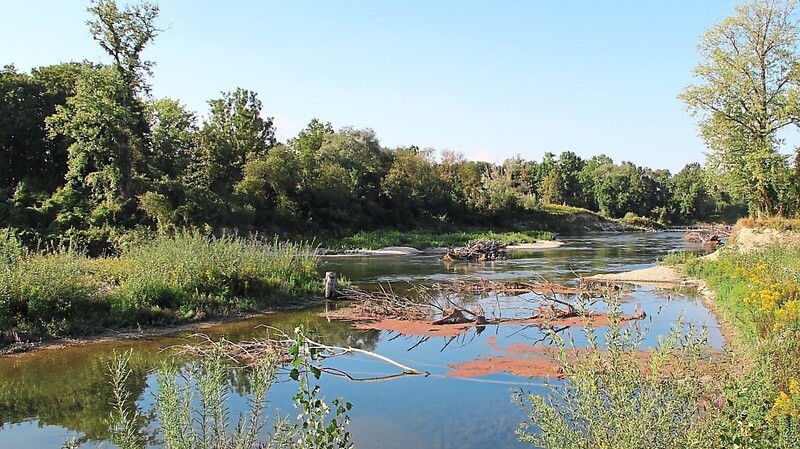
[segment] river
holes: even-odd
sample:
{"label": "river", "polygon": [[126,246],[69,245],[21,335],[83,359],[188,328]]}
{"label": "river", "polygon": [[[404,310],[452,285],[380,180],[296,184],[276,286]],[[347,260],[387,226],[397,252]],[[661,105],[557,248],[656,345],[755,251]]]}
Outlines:
{"label": "river", "polygon": [[[479,377],[459,378],[448,376],[450,365],[497,353],[497,344],[529,343],[542,337],[537,328],[507,325],[487,327],[482,333],[473,332],[456,338],[434,337],[426,339],[373,330],[355,330],[346,322],[329,321],[319,315],[321,308],[271,314],[207,329],[210,338],[225,337],[234,341],[255,338],[265,332],[259,325],[266,324],[289,331],[299,324],[315,329],[326,343],[368,349],[430,374],[426,377],[405,377],[383,382],[354,382],[338,377],[322,375],[321,392],[329,399],[342,396],[352,403],[350,431],[358,448],[529,448],[518,441],[514,433],[526,412],[512,402],[512,392],[520,390],[546,395],[546,381],[502,372]],[[134,341],[113,341],[0,357],[0,448],[59,448],[67,439],[76,438],[82,448],[110,447],[106,422],[111,410],[107,364],[115,352],[134,348],[129,385],[146,417],[152,406],[155,386],[154,369],[174,352],[163,349],[191,341],[188,332]],[[336,271],[355,284],[370,287],[378,283],[402,290],[412,284],[483,279],[497,280],[546,280],[574,285],[578,277],[604,272],[616,272],[649,267],[670,251],[685,250],[701,253],[704,248],[683,242],[681,233],[631,233],[562,237],[565,246],[514,254],[509,261],[443,264],[435,253],[412,256],[322,258],[320,271]],[[716,321],[691,291],[665,291],[639,286],[628,293],[622,310],[629,313],[638,301],[647,314],[645,345],[653,345],[659,335],[665,334],[680,316],[707,326],[710,347],[721,347],[724,342]],[[268,412],[294,416],[291,400],[297,386],[282,374],[269,392]],[[392,368],[366,357],[337,358],[335,366],[355,376],[367,377],[392,372]],[[483,299],[487,316],[507,313],[524,298],[500,296]],[[229,398],[234,414],[245,407],[248,388],[246,380],[236,377],[231,380],[236,393]],[[582,341],[582,330],[570,330],[578,346]]]}

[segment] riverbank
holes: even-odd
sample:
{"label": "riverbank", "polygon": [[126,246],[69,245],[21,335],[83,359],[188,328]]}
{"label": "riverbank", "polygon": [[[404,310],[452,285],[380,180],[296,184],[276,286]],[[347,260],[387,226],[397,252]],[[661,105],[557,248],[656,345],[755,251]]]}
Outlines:
{"label": "riverbank", "polygon": [[688,258],[680,268],[686,275],[701,280],[707,288],[702,295],[712,303],[711,309],[721,321],[735,330],[729,345],[730,359],[727,372],[719,380],[723,384],[720,402],[726,406],[724,417],[735,418],[737,423],[723,421],[724,441],[741,441],[749,447],[797,447],[800,430],[800,309],[800,220],[773,220],[765,221],[748,219],[739,221],[727,245],[710,257]]}
{"label": "riverbank", "polygon": [[686,285],[699,285],[698,281],[687,277],[674,268],[666,265],[656,265],[656,266],[648,268],[618,273],[604,274],[598,274],[583,278],[584,282],[617,283],[626,283],[630,284],[669,288]]}
{"label": "riverbank", "polygon": [[506,245],[529,244],[555,240],[557,234],[547,231],[530,230],[524,231],[497,231],[485,229],[449,232],[380,230],[376,231],[363,231],[345,238],[324,240],[318,242],[320,247],[325,249],[325,254],[351,254],[361,252],[362,255],[407,255],[414,254],[414,250],[419,251],[432,249],[463,246],[471,242],[482,240],[497,240]]}
{"label": "riverbank", "polygon": [[188,324],[293,304],[304,299],[322,296],[317,268],[318,259],[308,245],[227,237],[217,239],[193,235],[158,238],[128,249],[119,256],[90,258],[75,250],[61,249],[45,252],[31,252],[9,233],[0,237],[0,293],[0,346],[21,349],[31,342],[69,338],[85,338],[109,333],[109,329],[137,329]]}

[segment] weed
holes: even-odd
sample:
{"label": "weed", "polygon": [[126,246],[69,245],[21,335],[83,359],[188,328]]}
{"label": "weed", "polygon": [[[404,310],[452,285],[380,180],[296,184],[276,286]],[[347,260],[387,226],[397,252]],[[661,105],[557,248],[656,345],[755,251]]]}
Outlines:
{"label": "weed", "polygon": [[702,351],[706,341],[704,332],[685,331],[683,323],[677,322],[671,333],[655,348],[642,355],[640,350],[643,334],[636,328],[621,326],[618,304],[609,305],[612,322],[601,346],[595,330],[587,328],[588,347],[585,353],[571,351],[555,331],[549,335],[556,344],[555,356],[565,376],[563,383],[551,385],[549,396],[519,394],[517,400],[529,410],[529,418],[518,431],[521,440],[543,448],[573,448],[602,447],[619,449],[630,448],[690,448],[701,427],[699,400],[705,390],[704,380],[697,374]]}
{"label": "weed", "polygon": [[[294,396],[295,406],[300,411],[296,421],[278,417],[272,433],[263,432],[266,422],[264,412],[268,392],[275,378],[277,360],[273,357],[264,357],[256,366],[242,367],[226,352],[224,343],[209,342],[210,347],[203,350],[204,356],[183,368],[170,363],[162,364],[157,373],[158,390],[155,397],[156,433],[160,435],[165,449],[254,449],[277,448],[324,449],[351,448],[350,434],[347,430],[351,405],[340,398],[328,404],[320,395],[320,389],[311,379],[320,377],[321,371],[313,365],[314,351],[309,349],[302,329],[296,329],[295,334],[296,342],[289,351],[293,355],[291,378],[298,382],[298,393]],[[116,356],[110,367],[115,403],[110,422],[112,441],[122,449],[143,449],[144,442],[141,419],[142,412],[131,406],[130,394],[125,387],[125,381],[129,373],[128,365],[131,351]],[[229,400],[231,385],[229,381],[232,371],[248,370],[250,397],[248,410],[234,418],[230,416]]]}

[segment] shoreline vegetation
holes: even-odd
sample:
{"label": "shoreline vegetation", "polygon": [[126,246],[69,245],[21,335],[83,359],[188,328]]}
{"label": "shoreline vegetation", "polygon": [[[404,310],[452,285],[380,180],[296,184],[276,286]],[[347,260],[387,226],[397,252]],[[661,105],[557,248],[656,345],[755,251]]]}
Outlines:
{"label": "shoreline vegetation", "polygon": [[728,243],[710,255],[699,257],[677,253],[665,259],[665,263],[672,265],[686,276],[702,282],[701,292],[711,304],[711,309],[726,331],[727,346],[731,356],[727,364],[728,370],[721,379],[721,389],[718,401],[721,421],[717,436],[719,442],[754,448],[796,448],[800,437],[800,251],[800,220],[776,218],[762,219],[746,218],[739,221]]}
{"label": "shoreline vegetation", "polygon": [[309,244],[230,237],[215,238],[189,234],[179,234],[173,237],[157,237],[122,251],[119,255],[93,258],[75,248],[59,247],[36,251],[28,250],[10,230],[3,230],[0,234],[0,346],[45,339],[95,335],[113,329],[128,329],[202,321],[243,312],[261,311],[271,307],[291,305],[319,294],[321,288],[317,268],[318,259]]}
{"label": "shoreline vegetation", "polygon": [[498,232],[490,230],[480,230],[448,232],[414,231],[379,230],[381,231],[362,231],[351,236],[336,240],[325,240],[320,243],[320,247],[325,249],[328,254],[344,253],[352,251],[373,250],[394,247],[407,247],[419,250],[463,246],[469,243],[481,240],[497,240],[504,244],[509,245],[529,244],[541,241],[550,241],[555,240],[557,234],[547,231],[520,231]]}
{"label": "shoreline vegetation", "polygon": [[[30,241],[22,230],[7,227],[0,232],[0,354],[25,351],[43,346],[43,341],[54,342],[77,338],[105,338],[111,335],[143,335],[188,324],[230,318],[264,311],[314,305],[323,295],[317,266],[320,255],[408,255],[424,249],[459,246],[483,239],[497,239],[513,250],[532,250],[559,247],[555,232],[536,230],[497,231],[486,229],[444,232],[420,230],[404,232],[395,230],[362,231],[346,238],[300,241],[231,236],[216,237],[189,232],[155,234],[146,230],[130,231],[118,237],[118,243],[110,255],[93,256],[86,248],[66,240],[62,243]],[[583,209],[559,207],[550,212],[539,211],[541,222],[569,221],[572,232],[611,228],[616,231],[625,228]]]}
{"label": "shoreline vegetation", "polygon": [[569,358],[570,352],[564,340],[554,333],[556,369],[564,375],[565,384],[551,387],[547,397],[520,392],[518,400],[529,415],[517,432],[521,439],[546,448],[600,446],[609,447],[684,447],[797,448],[800,440],[800,232],[800,220],[775,219],[759,220],[750,218],[739,221],[728,243],[712,255],[700,257],[686,253],[672,253],[663,261],[667,266],[594,277],[593,282],[652,284],[654,278],[678,286],[690,280],[699,282],[700,292],[722,325],[734,331],[725,332],[727,350],[723,358],[705,356],[706,339],[703,332],[679,321],[657,347],[647,350],[651,358],[645,369],[633,362],[640,350],[641,330],[613,323],[600,344],[594,330],[588,328],[589,349],[582,359]]}

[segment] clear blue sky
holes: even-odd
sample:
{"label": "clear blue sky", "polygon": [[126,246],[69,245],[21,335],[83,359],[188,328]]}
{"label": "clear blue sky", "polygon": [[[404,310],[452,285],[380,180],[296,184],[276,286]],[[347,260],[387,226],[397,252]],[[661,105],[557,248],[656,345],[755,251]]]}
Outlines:
{"label": "clear blue sky", "polygon": [[[152,81],[154,97],[176,97],[202,116],[207,112],[206,101],[239,86],[256,91],[264,105],[264,115],[275,117],[280,140],[294,136],[314,116],[335,126],[372,127],[384,146],[413,145],[460,151],[471,159],[500,161],[518,154],[527,159],[540,159],[544,153],[570,150],[585,158],[602,153],[620,161],[677,171],[686,163],[703,161],[705,148],[697,133],[696,124],[676,97],[692,79],[691,71],[698,61],[696,46],[704,31],[733,12],[734,2],[710,0],[604,1],[433,1],[429,0],[379,1],[258,1],[162,0],[160,26],[166,29],[144,55],[157,63]],[[86,28],[88,0],[0,0],[0,65],[15,64],[19,70],[73,60],[108,61]]]}

